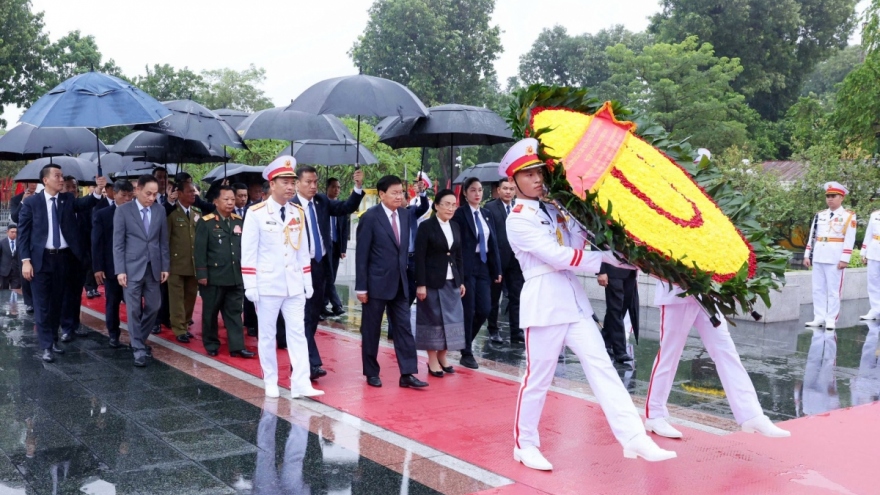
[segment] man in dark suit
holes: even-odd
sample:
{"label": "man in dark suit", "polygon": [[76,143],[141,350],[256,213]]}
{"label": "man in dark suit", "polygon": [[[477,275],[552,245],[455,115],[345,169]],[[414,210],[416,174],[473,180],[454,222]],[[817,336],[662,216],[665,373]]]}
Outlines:
{"label": "man in dark suit", "polygon": [[603,262],[597,278],[599,285],[605,287],[606,305],[606,311],[603,325],[601,331],[607,352],[613,361],[620,365],[633,360],[627,353],[626,344],[626,329],[624,323],[625,316],[628,310],[636,342],[638,341],[639,313],[639,300],[637,282],[637,271],[618,268]]}
{"label": "man in dark suit", "polygon": [[[330,236],[331,240],[330,271],[325,278],[326,282],[323,312],[325,312],[324,316],[340,316],[345,313],[344,306],[336,290],[335,284],[340,260],[346,257],[347,246],[350,236],[350,214],[330,217]],[[332,177],[326,180],[326,194],[329,199],[336,201],[341,191],[338,178]],[[329,304],[331,308],[328,313],[325,307]]]}
{"label": "man in dark suit", "polygon": [[[61,341],[66,343],[72,341],[75,336],[83,336],[88,335],[88,330],[82,328],[80,319],[82,294],[87,278],[91,271],[91,213],[94,207],[81,211],[77,211],[75,215],[77,228],[79,232],[80,251],[85,254],[80,264],[73,264],[68,267],[67,282],[64,292],[61,313]],[[73,176],[65,176],[63,193],[71,194],[74,198],[78,198],[80,193],[78,182]],[[96,190],[98,199],[97,204],[103,199]],[[86,294],[90,294],[89,289]]]}
{"label": "man in dark suit", "polygon": [[105,286],[105,323],[110,339],[109,345],[112,349],[121,347],[119,340],[120,336],[119,315],[120,305],[123,298],[123,290],[118,281],[113,258],[113,227],[114,217],[117,207],[129,202],[132,198],[134,189],[130,182],[123,180],[118,180],[112,185],[114,203],[109,206],[97,205],[93,211],[92,242],[92,264],[96,282]]}
{"label": "man in dark suit", "polygon": [[20,288],[20,262],[18,261],[16,241],[17,233],[17,227],[14,223],[7,226],[7,239],[0,242],[0,290],[12,289],[16,289]]}
{"label": "man in dark suit", "polygon": [[244,183],[235,183],[231,186],[234,192],[234,208],[233,212],[243,219],[246,215],[249,204],[249,199],[247,187]]}
{"label": "man in dark suit", "polygon": [[520,328],[519,319],[520,295],[524,282],[523,273],[507,239],[506,220],[514,204],[515,186],[510,178],[503,178],[496,186],[497,198],[486,203],[484,207],[492,213],[499,251],[503,284],[491,284],[491,308],[488,319],[488,328],[491,339],[495,342],[503,342],[499,333],[498,320],[502,286],[506,288],[508,303],[507,310],[510,327],[511,342],[524,342],[524,331]]}
{"label": "man in dark suit", "polygon": [[462,250],[466,292],[463,300],[466,346],[461,352],[460,365],[477,370],[478,364],[473,356],[472,343],[491,311],[491,285],[502,283],[500,256],[497,242],[498,238],[492,213],[480,206],[483,193],[482,184],[475,178],[469,178],[464,182],[462,204],[456,211],[453,220],[457,222],[462,235]]}
{"label": "man in dark suit", "polygon": [[417,361],[414,337],[411,330],[407,272],[408,249],[407,234],[410,228],[411,217],[399,214],[404,201],[404,193],[401,180],[395,176],[384,176],[377,183],[380,203],[366,211],[358,221],[356,256],[356,290],[358,300],[364,305],[361,324],[363,373],[367,378],[368,385],[378,387],[382,385],[379,376],[380,368],[377,360],[383,314],[387,309],[392,328],[395,352],[401,376],[398,385],[407,388],[420,388],[429,385],[414,376],[417,371]]}
{"label": "man in dark suit", "polygon": [[354,213],[358,208],[364,194],[361,188],[363,179],[363,170],[356,170],[352,178],[355,184],[354,190],[346,201],[332,200],[325,195],[317,193],[318,185],[317,169],[310,166],[299,166],[297,170],[297,193],[292,202],[302,207],[307,219],[306,233],[309,245],[314,294],[306,303],[305,314],[305,331],[309,348],[310,378],[314,380],[326,375],[315,340],[315,335],[324,305],[324,295],[326,284],[326,278],[332,274],[330,248],[331,244],[330,217]]}
{"label": "man in dark suit", "polygon": [[[36,194],[37,182],[25,183],[25,190],[11,198],[10,203],[10,218],[13,224],[18,224],[19,220],[19,215],[22,201]],[[21,280],[21,287],[27,314],[34,314],[32,294],[30,282],[22,277]]]}
{"label": "man in dark suit", "polygon": [[[19,215],[20,255],[22,262],[22,276],[31,282],[37,330],[44,362],[54,362],[54,354],[64,353],[57,343],[63,297],[67,279],[68,267],[74,264],[82,264],[87,257],[81,250],[80,234],[76,222],[76,212],[93,208],[100,198],[93,194],[77,200],[70,194],[61,192],[64,185],[61,168],[54,164],[47,164],[39,174],[45,190],[23,201]],[[99,176],[96,180],[99,190],[105,186],[106,179]]]}
{"label": "man in dark suit", "polygon": [[139,178],[134,200],[118,207],[114,215],[113,236],[113,247],[114,267],[117,272],[117,280],[122,287],[126,304],[128,329],[134,354],[134,366],[145,367],[150,353],[146,341],[155,322],[161,302],[160,284],[169,278],[170,256],[167,221],[164,208],[156,203],[158,184],[154,176],[143,175]]}

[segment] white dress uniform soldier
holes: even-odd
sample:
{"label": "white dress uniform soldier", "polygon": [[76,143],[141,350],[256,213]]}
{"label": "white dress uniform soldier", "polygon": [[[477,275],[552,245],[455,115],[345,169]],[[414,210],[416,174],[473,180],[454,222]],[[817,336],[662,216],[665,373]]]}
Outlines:
{"label": "white dress uniform soldier", "polygon": [[861,250],[861,256],[863,263],[867,263],[867,288],[870,305],[869,312],[865,315],[859,317],[864,320],[877,320],[880,316],[880,210],[871,213],[867,226]]}
{"label": "white dress uniform soldier", "polygon": [[432,200],[422,197],[422,193],[426,190],[432,188],[432,183],[429,177],[424,172],[420,171],[416,177],[418,192],[415,197],[410,200],[409,204],[416,207],[420,206],[422,200],[427,201],[429,205],[426,213],[416,220],[419,225],[424,221],[431,217],[432,213],[431,204],[432,204]]}
{"label": "white dress uniform soldier", "polygon": [[295,193],[295,160],[292,156],[284,155],[275,159],[263,172],[263,177],[270,183],[270,196],[264,201],[250,207],[245,219],[242,240],[242,275],[247,299],[255,303],[258,317],[258,348],[265,386],[265,392],[268,397],[279,397],[278,370],[276,351],[276,322],[279,311],[283,314],[286,327],[287,348],[292,368],[291,377],[291,394],[292,398],[323,395],[323,391],[314,389],[309,379],[308,352],[304,326],[304,310],[306,301],[313,293],[309,250],[304,238],[305,215],[302,208],[289,202]]}
{"label": "white dress uniform soldier", "polygon": [[805,325],[812,327],[825,326],[826,329],[834,329],[839,315],[841,295],[846,267],[849,263],[856,235],[856,216],[854,212],[841,207],[848,190],[838,182],[828,182],[824,186],[828,209],[818,212],[813,221],[804,256],[804,265],[808,267],[813,266],[812,275],[812,295],[814,311],[814,319]]}
{"label": "white dress uniform soldier", "polygon": [[736,421],[742,425],[742,430],[749,433],[760,433],[769,437],[789,437],[790,433],[775,426],[762,410],[753,384],[742,364],[728,329],[727,321],[722,317],[720,327],[714,328],[707,312],[693,296],[679,297],[683,292],[680,287],[661,280],[656,285],[654,304],[661,310],[660,333],[660,348],[653,364],[646,402],[646,430],[667,438],[681,438],[683,434],[668,423],[667,401],[673,385],[679,362],[691,328],[696,327],[700,337],[715,365]]}
{"label": "white dress uniform soldier", "polygon": [[509,243],[523,270],[525,281],[521,297],[520,320],[525,332],[527,366],[518,396],[514,432],[514,459],[533,469],[552,470],[552,465],[541,455],[538,426],[547,393],[552,381],[560,353],[566,345],[577,355],[583,366],[587,378],[608,420],[613,433],[623,447],[625,458],[642,457],[652,462],[676,457],[675,452],[661,449],[648,437],[632,400],[611,363],[599,330],[591,317],[593,313],[589,300],[575,272],[597,273],[603,261],[619,267],[635,269],[617,261],[610,253],[585,251],[584,232],[552,205],[541,201],[543,194],[543,164],[537,156],[538,141],[530,138],[514,144],[499,164],[499,174],[513,177],[517,188],[517,202],[506,222]]}

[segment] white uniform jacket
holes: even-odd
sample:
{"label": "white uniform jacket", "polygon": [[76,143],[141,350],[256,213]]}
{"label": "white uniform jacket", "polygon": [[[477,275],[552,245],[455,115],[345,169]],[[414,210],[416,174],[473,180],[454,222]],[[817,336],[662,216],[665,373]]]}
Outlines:
{"label": "white uniform jacket", "polygon": [[864,239],[861,249],[861,256],[874,261],[880,261],[880,210],[872,212],[868,221]]}
{"label": "white uniform jacket", "polygon": [[849,263],[855,241],[856,229],[856,218],[855,213],[842,207],[833,212],[829,209],[823,210],[818,213],[818,220],[814,219],[811,224],[811,228],[804,257],[808,259],[812,250],[812,263],[836,264],[840,262]]}
{"label": "white uniform jacket", "polygon": [[245,290],[257,288],[260,296],[277,296],[284,297],[300,295],[306,293],[306,287],[312,287],[311,269],[308,243],[304,230],[306,216],[302,208],[297,205],[289,203],[285,205],[285,222],[281,218],[280,211],[282,206],[270,199],[250,207],[244,222],[242,241],[242,273]]}
{"label": "white uniform jacket", "polygon": [[506,222],[509,243],[522,269],[525,281],[521,294],[520,321],[521,327],[548,326],[578,322],[581,316],[589,318],[593,312],[584,288],[573,272],[598,273],[602,261],[621,266],[612,256],[606,256],[601,252],[584,251],[585,242],[583,230],[573,222],[567,220],[553,205],[545,203],[549,216],[540,210],[538,201],[518,198],[516,204]]}
{"label": "white uniform jacket", "polygon": [[680,297],[679,295],[685,292],[680,286],[673,284],[670,287],[670,284],[664,280],[658,280],[655,289],[654,305],[660,307],[658,306],[681,304],[687,303],[693,301],[697,301],[692,297]]}

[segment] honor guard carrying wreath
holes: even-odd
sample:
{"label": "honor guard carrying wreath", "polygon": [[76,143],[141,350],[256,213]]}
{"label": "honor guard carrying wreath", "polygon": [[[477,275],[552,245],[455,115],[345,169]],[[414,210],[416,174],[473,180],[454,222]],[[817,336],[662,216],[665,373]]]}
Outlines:
{"label": "honor guard carrying wreath", "polygon": [[306,300],[314,294],[309,251],[303,230],[306,218],[302,208],[289,202],[295,193],[295,159],[285,154],[275,159],[263,172],[263,177],[270,183],[270,196],[264,201],[250,207],[244,222],[242,241],[242,272],[246,298],[255,303],[258,316],[258,351],[265,384],[265,392],[268,397],[279,397],[278,368],[275,343],[277,318],[280,310],[284,317],[289,357],[291,364],[291,398],[323,395],[323,391],[313,388],[309,379],[308,349],[305,335],[304,314]]}
{"label": "honor guard carrying wreath", "polygon": [[856,217],[855,213],[842,207],[843,200],[848,192],[847,188],[836,181],[824,184],[826,202],[828,209],[818,212],[813,220],[804,256],[804,265],[808,268],[812,266],[812,294],[814,317],[806,326],[834,329],[839,315],[841,296],[845,272],[851,257],[856,235]]}
{"label": "honor guard carrying wreath", "polygon": [[649,461],[660,461],[676,457],[675,452],[660,449],[647,435],[637,410],[611,362],[599,330],[592,319],[593,311],[584,289],[575,272],[597,273],[602,261],[621,268],[635,269],[619,262],[610,252],[584,251],[586,232],[553,205],[542,201],[544,194],[544,164],[537,155],[538,140],[527,138],[513,145],[499,164],[499,175],[513,177],[517,190],[517,202],[506,222],[509,243],[522,268],[525,281],[521,294],[520,324],[525,330],[527,365],[517,400],[514,434],[514,459],[533,469],[552,470],[552,465],[541,455],[538,427],[546,396],[552,381],[560,353],[566,345],[577,355],[583,366],[587,378],[608,420],[612,431],[627,458],[641,457]]}
{"label": "honor guard carrying wreath", "polygon": [[867,288],[870,304],[870,308],[868,313],[859,317],[864,320],[877,320],[880,316],[880,210],[871,213],[867,226],[861,250],[861,257],[863,264],[867,264]]}

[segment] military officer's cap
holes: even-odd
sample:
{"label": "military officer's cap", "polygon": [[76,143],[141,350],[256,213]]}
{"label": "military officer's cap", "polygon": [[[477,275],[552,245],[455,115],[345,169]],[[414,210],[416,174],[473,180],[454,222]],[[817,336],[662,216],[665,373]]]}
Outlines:
{"label": "military officer's cap", "polygon": [[262,175],[265,180],[270,181],[274,180],[276,178],[285,177],[298,178],[295,172],[296,162],[295,157],[288,155],[282,155],[278,157],[265,168]]}
{"label": "military officer's cap", "polygon": [[841,184],[835,181],[831,181],[824,184],[825,194],[837,194],[842,196],[846,196],[849,192],[847,188]]}
{"label": "military officer's cap", "polygon": [[429,178],[424,172],[420,171],[417,175],[416,180],[420,180],[425,182],[427,188],[431,188],[432,186],[432,182]]}
{"label": "military officer's cap", "polygon": [[537,156],[538,148],[538,141],[533,138],[526,138],[514,144],[507,152],[499,164],[498,173],[504,177],[512,177],[516,172],[545,165],[543,161]]}

